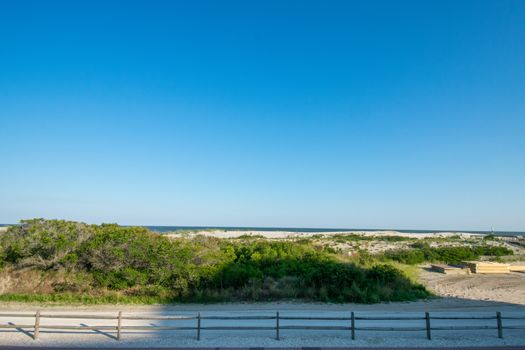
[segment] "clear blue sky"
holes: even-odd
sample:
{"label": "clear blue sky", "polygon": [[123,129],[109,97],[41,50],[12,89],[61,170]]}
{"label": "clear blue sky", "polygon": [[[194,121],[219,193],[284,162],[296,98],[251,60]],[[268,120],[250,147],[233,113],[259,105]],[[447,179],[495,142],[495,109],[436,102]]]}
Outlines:
{"label": "clear blue sky", "polygon": [[12,223],[24,218],[41,217],[127,224],[462,229],[525,230],[525,1],[164,1],[0,1],[0,222]]}

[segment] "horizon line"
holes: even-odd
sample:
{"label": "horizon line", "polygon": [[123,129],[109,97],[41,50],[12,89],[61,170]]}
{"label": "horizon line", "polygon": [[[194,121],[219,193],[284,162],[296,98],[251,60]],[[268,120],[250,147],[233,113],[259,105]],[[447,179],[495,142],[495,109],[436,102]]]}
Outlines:
{"label": "horizon line", "polygon": [[[341,231],[381,231],[410,232],[415,233],[419,232],[424,233],[452,232],[465,233],[525,233],[525,230],[495,230],[451,229],[416,229],[394,228],[345,228],[323,227],[309,227],[279,226],[234,226],[212,225],[162,225],[140,224],[122,224],[114,222],[102,222],[98,224],[116,224],[120,226],[130,227],[163,228],[196,229],[218,229],[249,230],[291,230],[295,231],[306,230],[313,232],[316,230],[323,231],[330,231],[334,232]],[[18,223],[14,224],[10,223],[0,223],[0,227],[20,225]],[[71,220],[64,220],[67,221],[74,221],[81,222],[83,221]]]}

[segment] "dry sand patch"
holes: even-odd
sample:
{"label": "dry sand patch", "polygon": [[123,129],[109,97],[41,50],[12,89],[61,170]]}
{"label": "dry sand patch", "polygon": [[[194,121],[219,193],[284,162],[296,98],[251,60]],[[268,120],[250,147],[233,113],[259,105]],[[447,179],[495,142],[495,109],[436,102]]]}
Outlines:
{"label": "dry sand patch", "polygon": [[438,296],[447,297],[451,297],[475,300],[491,301],[525,305],[525,273],[488,274],[454,275],[449,275],[423,270],[420,276],[420,280],[427,288]]}

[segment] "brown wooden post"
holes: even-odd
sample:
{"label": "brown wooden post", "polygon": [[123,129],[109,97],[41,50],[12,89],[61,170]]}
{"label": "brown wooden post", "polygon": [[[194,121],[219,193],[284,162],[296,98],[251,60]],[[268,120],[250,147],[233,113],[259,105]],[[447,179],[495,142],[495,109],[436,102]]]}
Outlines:
{"label": "brown wooden post", "polygon": [[355,316],[354,312],[351,312],[351,336],[352,340],[355,340]]}
{"label": "brown wooden post", "polygon": [[501,312],[497,312],[496,315],[497,322],[498,334],[498,338],[503,338],[503,332],[502,321]]}
{"label": "brown wooden post", "polygon": [[201,326],[201,314],[199,311],[197,318],[197,340],[200,340]]}
{"label": "brown wooden post", "polygon": [[34,332],[33,336],[34,340],[37,340],[39,336],[40,328],[40,310],[37,310],[35,316],[35,321]]}
{"label": "brown wooden post", "polygon": [[279,340],[280,340],[280,322],[279,318],[280,318],[278,310],[276,313],[276,339]]}
{"label": "brown wooden post", "polygon": [[122,311],[119,311],[118,314],[117,331],[117,341],[119,341],[121,340],[121,336],[122,318]]}
{"label": "brown wooden post", "polygon": [[427,339],[430,340],[431,340],[431,332],[430,321],[430,317],[429,312],[425,312],[426,331]]}

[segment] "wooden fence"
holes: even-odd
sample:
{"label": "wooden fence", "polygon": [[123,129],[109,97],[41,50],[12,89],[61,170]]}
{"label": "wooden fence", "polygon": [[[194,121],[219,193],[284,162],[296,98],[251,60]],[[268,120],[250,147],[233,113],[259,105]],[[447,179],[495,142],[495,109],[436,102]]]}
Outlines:
{"label": "wooden fence", "polygon": [[[425,332],[428,340],[432,340],[432,331],[487,330],[496,330],[498,338],[503,338],[503,331],[507,329],[525,329],[525,325],[510,325],[504,326],[504,320],[525,320],[525,316],[521,317],[509,316],[504,317],[499,311],[493,316],[465,316],[461,317],[441,316],[432,316],[426,311],[423,316],[417,317],[364,317],[356,316],[354,312],[350,312],[348,317],[317,317],[283,316],[278,312],[271,316],[203,316],[200,312],[193,316],[141,316],[125,315],[120,311],[115,316],[105,315],[69,315],[47,314],[38,311],[34,313],[0,313],[0,318],[30,318],[35,321],[31,324],[0,324],[0,329],[11,329],[32,330],[33,339],[38,339],[41,330],[78,330],[111,331],[116,332],[116,340],[121,340],[123,333],[127,331],[151,331],[174,330],[188,330],[196,332],[196,339],[200,341],[202,331],[210,330],[233,331],[245,331],[266,330],[275,332],[275,337],[278,341],[282,330],[339,330],[348,331],[351,339],[356,340],[356,331],[406,331]],[[115,320],[115,325],[88,326],[84,325],[49,325],[40,323],[42,319],[108,320]],[[241,320],[269,320],[274,325],[262,326],[203,326],[204,320],[222,320],[226,321]],[[195,326],[144,326],[124,325],[124,320],[169,321],[195,320]],[[421,327],[370,327],[358,326],[359,321],[421,321]],[[460,326],[432,326],[432,320],[448,320],[452,321],[465,320],[494,320],[494,325]],[[289,320],[306,321],[340,321],[347,325],[332,326],[324,325],[281,325],[281,321],[291,321]]]}

